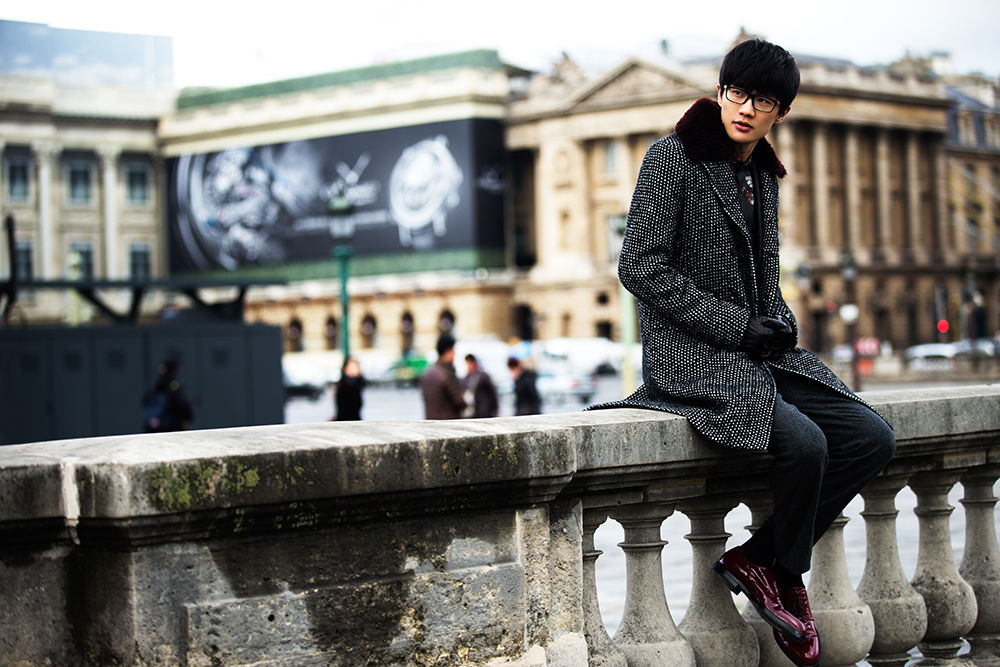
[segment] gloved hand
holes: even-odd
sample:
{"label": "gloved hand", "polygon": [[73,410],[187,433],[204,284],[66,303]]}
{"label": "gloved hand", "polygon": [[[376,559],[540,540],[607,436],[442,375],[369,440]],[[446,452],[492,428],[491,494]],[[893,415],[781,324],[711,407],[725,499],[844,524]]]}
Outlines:
{"label": "gloved hand", "polygon": [[796,336],[794,330],[788,322],[782,318],[759,316],[750,319],[741,341],[741,348],[754,358],[759,359],[766,359],[776,356],[782,352],[792,348],[796,342]]}
{"label": "gloved hand", "polygon": [[751,317],[748,323],[740,344],[741,349],[748,353],[751,357],[760,359],[768,357],[771,353],[771,343],[775,335],[775,330],[772,326],[768,326],[764,319],[772,319],[774,318],[755,317]]}
{"label": "gloved hand", "polygon": [[794,348],[797,342],[795,331],[789,322],[782,317],[761,317],[763,325],[772,329],[774,334],[769,343],[770,347],[777,351],[783,351]]}

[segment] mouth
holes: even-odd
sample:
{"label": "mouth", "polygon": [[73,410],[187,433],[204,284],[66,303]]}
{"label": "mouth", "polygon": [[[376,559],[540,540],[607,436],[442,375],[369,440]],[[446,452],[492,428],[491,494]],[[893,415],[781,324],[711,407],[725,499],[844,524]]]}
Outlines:
{"label": "mouth", "polygon": [[737,121],[733,123],[733,124],[736,129],[743,132],[748,132],[752,130],[752,126],[746,123]]}

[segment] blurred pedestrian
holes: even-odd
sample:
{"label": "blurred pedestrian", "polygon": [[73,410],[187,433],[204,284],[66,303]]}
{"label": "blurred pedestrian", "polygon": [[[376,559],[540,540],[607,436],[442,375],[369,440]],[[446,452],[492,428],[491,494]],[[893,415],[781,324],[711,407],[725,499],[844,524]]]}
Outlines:
{"label": "blurred pedestrian", "polygon": [[474,418],[493,417],[497,416],[499,406],[497,390],[494,383],[488,373],[484,370],[476,357],[470,353],[465,356],[467,372],[462,380],[462,384],[465,390],[465,401],[467,405],[464,416]]}
{"label": "blurred pedestrian", "polygon": [[540,414],[542,409],[542,401],[536,385],[537,376],[534,371],[524,366],[520,360],[515,357],[509,357],[507,365],[511,372],[514,380],[515,415],[525,415]]}
{"label": "blurred pedestrian", "polygon": [[465,406],[464,390],[457,376],[454,365],[455,349],[455,338],[445,333],[437,341],[438,360],[419,378],[426,419],[460,419]]}
{"label": "blurred pedestrian", "polygon": [[160,363],[156,380],[152,388],[144,394],[142,403],[143,409],[143,425],[146,432],[164,432],[188,429],[193,419],[193,410],[182,385],[179,375],[180,362],[174,358],[168,358]]}
{"label": "blurred pedestrian", "polygon": [[362,392],[366,385],[366,381],[362,374],[358,361],[352,357],[347,357],[344,362],[340,379],[337,383],[334,391],[335,409],[334,421],[354,421],[361,420],[361,410],[363,403]]}

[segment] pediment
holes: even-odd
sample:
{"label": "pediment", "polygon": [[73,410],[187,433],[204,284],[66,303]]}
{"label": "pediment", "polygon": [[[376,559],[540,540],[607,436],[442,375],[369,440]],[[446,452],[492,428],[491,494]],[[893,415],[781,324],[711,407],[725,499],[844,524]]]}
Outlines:
{"label": "pediment", "polygon": [[680,75],[657,65],[635,58],[631,58],[599,79],[586,89],[580,92],[570,105],[574,109],[615,107],[659,99],[668,99],[680,97],[698,97],[706,93],[688,82]]}

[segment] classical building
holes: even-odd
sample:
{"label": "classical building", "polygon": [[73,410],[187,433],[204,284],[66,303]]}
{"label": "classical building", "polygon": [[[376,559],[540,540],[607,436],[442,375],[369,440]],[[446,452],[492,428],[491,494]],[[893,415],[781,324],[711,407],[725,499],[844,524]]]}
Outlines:
{"label": "classical building", "polygon": [[[537,339],[596,336],[619,340],[634,320],[634,308],[616,280],[616,255],[639,165],[649,143],[669,132],[694,99],[714,95],[720,57],[686,64],[661,56],[630,59],[600,73],[585,71],[567,56],[544,75],[505,65],[494,51],[478,50],[230,89],[181,91],[168,110],[149,94],[142,108],[96,88],[16,76],[2,78],[3,201],[18,220],[15,269],[22,275],[49,278],[70,276],[70,258],[98,277],[182,275],[280,278],[288,284],[254,289],[247,295],[246,318],[284,326],[287,351],[339,350],[344,333],[339,270],[350,255],[348,331],[353,352],[393,357],[410,350],[430,350],[442,330],[462,338]],[[784,295],[797,314],[805,346],[827,352],[854,336],[875,337],[897,349],[917,343],[992,335],[1000,326],[1000,110],[995,79],[949,73],[941,55],[872,68],[799,54],[803,83],[789,118],[770,137],[789,172],[781,187]],[[57,316],[37,302],[22,306],[31,321]]]}
{"label": "classical building", "polygon": [[[161,240],[163,202],[162,171],[156,130],[160,117],[173,106],[171,42],[169,38],[53,29],[45,25],[0,21],[0,210],[15,221],[15,248],[0,251],[0,276],[15,274],[24,282],[73,278],[140,279],[166,272]],[[69,292],[22,290],[11,313],[12,322],[43,323],[81,316]],[[112,303],[124,306],[127,294],[110,295]]]}

